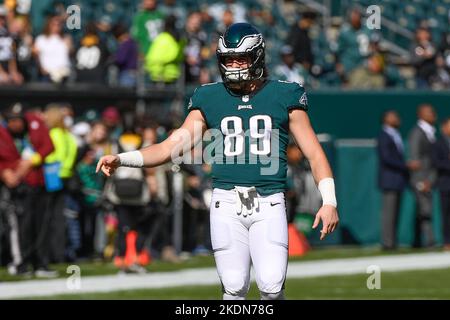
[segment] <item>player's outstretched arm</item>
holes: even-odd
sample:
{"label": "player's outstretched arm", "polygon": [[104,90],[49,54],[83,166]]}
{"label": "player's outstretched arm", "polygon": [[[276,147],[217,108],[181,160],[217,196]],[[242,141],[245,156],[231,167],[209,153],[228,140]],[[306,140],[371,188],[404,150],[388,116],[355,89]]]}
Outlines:
{"label": "player's outstretched arm", "polygon": [[306,112],[302,110],[294,109],[289,113],[289,129],[297,145],[302,151],[310,163],[313,175],[323,199],[323,205],[317,214],[312,228],[316,228],[321,220],[323,225],[321,232],[321,240],[328,234],[335,230],[339,221],[337,210],[337,204],[335,194],[334,180],[331,169],[325,154],[310,123],[309,118]]}
{"label": "player's outstretched arm", "polygon": [[119,166],[134,167],[154,167],[167,162],[172,158],[183,154],[190,150],[202,139],[202,135],[206,127],[204,118],[199,110],[192,110],[189,114],[180,128],[176,130],[165,140],[160,143],[135,151],[127,152],[115,155],[107,155],[102,157],[97,164],[96,172],[102,171],[108,177],[112,175]]}

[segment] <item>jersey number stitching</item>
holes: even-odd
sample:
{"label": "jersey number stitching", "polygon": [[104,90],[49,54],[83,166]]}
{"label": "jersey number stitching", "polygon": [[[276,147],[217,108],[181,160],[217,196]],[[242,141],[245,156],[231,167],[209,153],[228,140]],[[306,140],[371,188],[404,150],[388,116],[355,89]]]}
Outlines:
{"label": "jersey number stitching", "polygon": [[[268,155],[270,152],[271,145],[270,141],[271,137],[272,119],[267,115],[256,115],[249,118],[249,132],[250,138],[256,140],[256,142],[250,144],[250,153],[257,155]],[[225,156],[238,156],[244,152],[244,141],[243,123],[242,118],[235,116],[230,116],[222,119],[221,124],[221,131],[225,137],[224,142],[224,152]],[[258,122],[263,121],[263,130],[258,130]],[[232,122],[233,130],[230,132],[229,123]],[[260,146],[262,141],[262,148],[259,149]]]}

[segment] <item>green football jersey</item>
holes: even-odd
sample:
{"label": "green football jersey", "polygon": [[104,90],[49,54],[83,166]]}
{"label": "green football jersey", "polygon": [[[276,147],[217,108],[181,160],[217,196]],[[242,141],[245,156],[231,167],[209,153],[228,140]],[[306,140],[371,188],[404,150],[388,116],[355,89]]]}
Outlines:
{"label": "green football jersey", "polygon": [[210,143],[205,147],[204,154],[209,155],[204,160],[212,164],[212,173],[213,187],[229,190],[236,186],[255,187],[260,194],[267,195],[285,191],[286,185],[287,158],[286,151],[289,140],[289,109],[301,109],[306,111],[308,107],[306,94],[304,88],[297,83],[282,81],[267,80],[261,88],[253,94],[240,96],[232,94],[221,82],[208,84],[198,87],[191,98],[189,103],[188,110],[200,110],[211,133],[212,138]]}

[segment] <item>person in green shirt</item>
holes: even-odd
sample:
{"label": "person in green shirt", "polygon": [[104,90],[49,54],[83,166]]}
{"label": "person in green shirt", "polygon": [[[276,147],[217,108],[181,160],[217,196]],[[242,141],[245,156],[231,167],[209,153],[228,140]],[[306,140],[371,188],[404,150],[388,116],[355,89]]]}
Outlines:
{"label": "person in green shirt", "polygon": [[135,16],[132,23],[131,34],[133,38],[137,41],[139,45],[139,49],[140,53],[144,56],[148,51],[152,43],[157,36],[162,32],[164,23],[164,16],[162,12],[157,9],[157,0],[143,0],[141,4],[141,9]]}
{"label": "person in green shirt", "polygon": [[338,72],[344,73],[346,75],[354,69],[364,62],[365,58],[370,54],[370,32],[362,23],[361,13],[356,9],[352,9],[350,12],[350,21],[342,26],[338,40],[338,46],[337,53],[339,61]]}

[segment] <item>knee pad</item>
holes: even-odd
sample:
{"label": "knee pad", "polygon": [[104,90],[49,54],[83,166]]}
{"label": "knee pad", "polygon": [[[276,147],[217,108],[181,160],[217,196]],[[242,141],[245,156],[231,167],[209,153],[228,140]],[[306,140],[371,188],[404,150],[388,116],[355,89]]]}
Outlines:
{"label": "knee pad", "polygon": [[274,293],[270,293],[260,292],[261,298],[261,300],[285,300],[284,294],[284,290],[282,289],[281,291]]}
{"label": "knee pad", "polygon": [[263,292],[269,294],[274,294],[279,292],[283,290],[284,288],[285,277],[283,273],[274,271],[270,272],[264,272],[266,273],[260,275],[258,280],[257,281],[260,292]]}
{"label": "knee pad", "polygon": [[244,298],[247,294],[249,288],[249,284],[244,274],[236,272],[226,272],[221,275],[222,288],[224,295],[224,300],[235,300],[237,296],[237,298]]}

